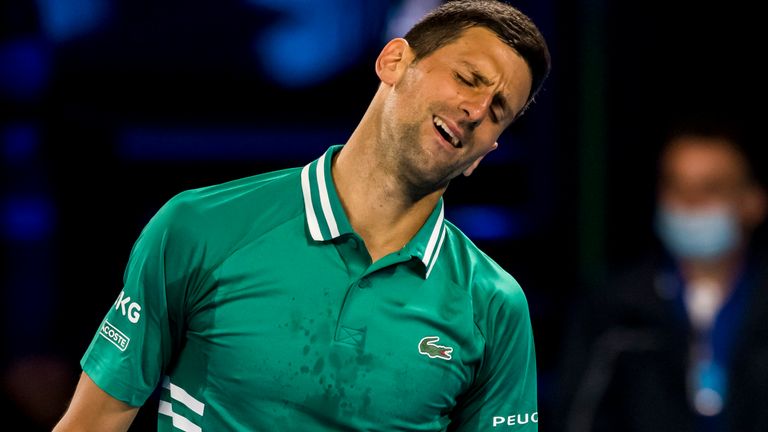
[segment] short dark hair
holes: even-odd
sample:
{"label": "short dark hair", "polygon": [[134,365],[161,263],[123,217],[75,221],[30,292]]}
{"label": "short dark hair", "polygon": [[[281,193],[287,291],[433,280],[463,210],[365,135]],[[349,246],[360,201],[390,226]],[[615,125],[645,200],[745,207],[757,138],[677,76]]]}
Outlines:
{"label": "short dark hair", "polygon": [[544,37],[529,17],[511,5],[495,0],[452,0],[438,7],[426,15],[404,36],[414,53],[416,62],[460,37],[465,30],[474,27],[483,27],[492,31],[505,43],[517,52],[526,61],[532,76],[532,86],[522,114],[537,94],[550,71],[551,63],[550,54]]}

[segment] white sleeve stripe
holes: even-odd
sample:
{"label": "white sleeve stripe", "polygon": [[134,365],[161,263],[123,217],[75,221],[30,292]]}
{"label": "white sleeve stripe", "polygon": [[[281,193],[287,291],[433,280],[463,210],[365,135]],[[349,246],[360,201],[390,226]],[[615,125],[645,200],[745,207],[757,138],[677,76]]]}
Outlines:
{"label": "white sleeve stripe", "polygon": [[170,391],[171,398],[183,404],[197,414],[203,416],[205,405],[192,396],[184,389],[170,382],[170,378],[166,376],[163,381],[163,388],[169,389]]}
{"label": "white sleeve stripe", "polygon": [[172,423],[174,427],[181,430],[185,432],[202,432],[202,428],[193,423],[188,419],[179,414],[173,412],[171,403],[161,400],[159,403],[159,407],[158,412],[159,414],[168,416],[172,418]]}
{"label": "white sleeve stripe", "polygon": [[323,154],[319,159],[316,165],[317,176],[320,199],[323,212],[332,238],[335,238],[339,236],[339,232],[331,206],[325,180],[325,160],[326,154]]}
{"label": "white sleeve stripe", "polygon": [[301,175],[301,179],[305,208],[309,230],[311,235],[314,240],[319,241],[324,240],[320,231],[319,225],[313,208],[309,178],[309,164],[303,168]]}

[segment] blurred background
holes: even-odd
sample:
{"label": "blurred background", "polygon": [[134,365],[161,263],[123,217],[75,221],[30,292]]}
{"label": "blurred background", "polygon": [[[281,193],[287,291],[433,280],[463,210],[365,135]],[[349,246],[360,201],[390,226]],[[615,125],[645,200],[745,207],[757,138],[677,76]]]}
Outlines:
{"label": "blurred background", "polygon": [[[4,418],[19,419],[27,430],[48,430],[63,411],[79,376],[78,362],[119,291],[128,254],[142,227],[164,202],[180,191],[285,167],[300,166],[319,156],[330,145],[346,141],[378,86],[372,62],[389,38],[400,36],[439,0],[239,0],[219,1],[13,0],[0,3],[0,241],[2,410]],[[682,117],[712,116],[738,122],[764,168],[763,135],[766,89],[760,16],[748,2],[645,1],[641,2],[521,0],[511,2],[533,18],[549,42],[554,70],[534,106],[500,139],[500,146],[470,179],[458,178],[446,194],[446,216],[520,281],[529,299],[537,347],[541,419],[553,414],[560,387],[559,366],[572,305],[584,292],[599,287],[609,267],[654,246],[653,222],[656,161],[666,129]],[[156,407],[142,410],[133,430],[153,429]],[[540,430],[554,430],[543,419]]]}

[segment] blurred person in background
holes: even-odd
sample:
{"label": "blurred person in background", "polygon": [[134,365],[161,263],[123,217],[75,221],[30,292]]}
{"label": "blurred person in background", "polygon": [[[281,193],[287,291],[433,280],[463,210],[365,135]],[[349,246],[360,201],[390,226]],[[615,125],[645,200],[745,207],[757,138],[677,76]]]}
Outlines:
{"label": "blurred person in background", "polygon": [[655,226],[663,251],[611,273],[607,287],[588,294],[569,331],[563,356],[562,397],[559,431],[680,432],[747,432],[768,431],[768,262],[753,234],[766,217],[766,193],[755,177],[755,162],[748,157],[737,133],[721,125],[688,124],[675,130],[666,142],[659,161]]}

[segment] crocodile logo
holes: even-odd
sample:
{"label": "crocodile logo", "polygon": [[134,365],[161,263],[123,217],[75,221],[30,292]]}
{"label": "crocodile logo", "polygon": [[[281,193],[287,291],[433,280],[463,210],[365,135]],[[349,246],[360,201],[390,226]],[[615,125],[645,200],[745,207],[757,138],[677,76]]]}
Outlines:
{"label": "crocodile logo", "polygon": [[440,358],[446,360],[450,360],[453,349],[452,347],[438,345],[434,344],[441,339],[437,336],[429,336],[421,339],[418,346],[419,353],[430,357],[431,358]]}

